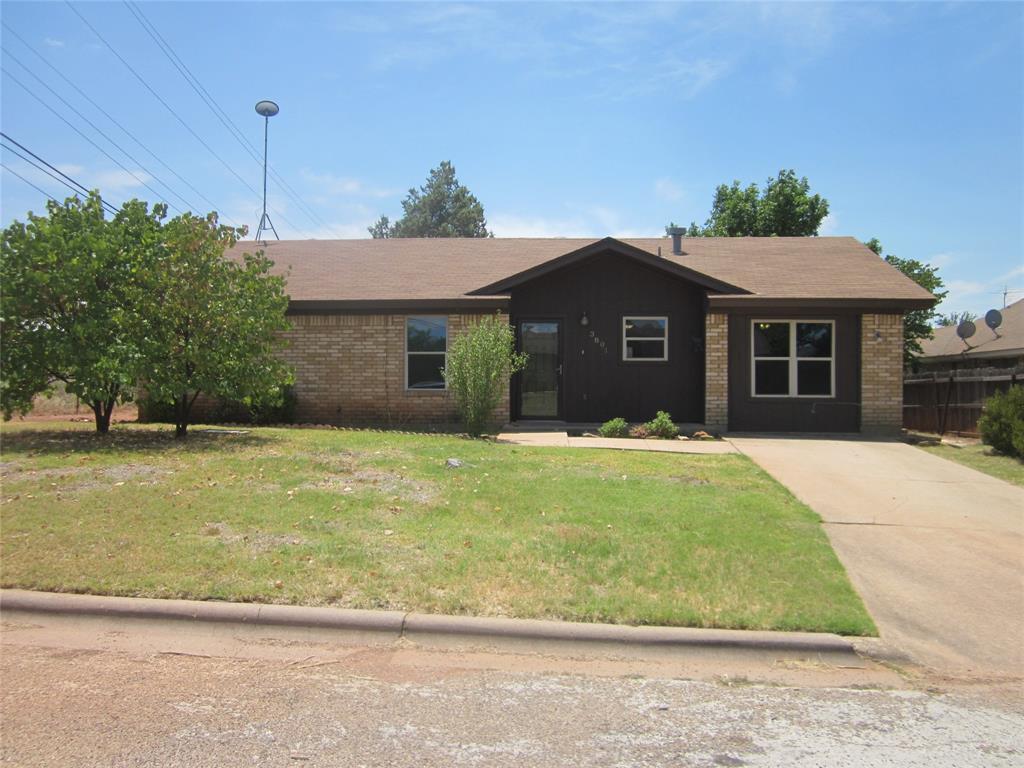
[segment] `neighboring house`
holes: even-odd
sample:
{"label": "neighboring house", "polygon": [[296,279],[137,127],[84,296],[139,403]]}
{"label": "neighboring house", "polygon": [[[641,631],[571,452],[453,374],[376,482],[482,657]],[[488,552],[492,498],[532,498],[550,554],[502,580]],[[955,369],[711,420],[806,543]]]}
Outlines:
{"label": "neighboring house", "polygon": [[495,419],[595,423],[620,415],[631,421],[648,420],[659,410],[668,410],[676,421],[706,425],[709,429],[830,432],[891,432],[900,429],[902,398],[902,312],[933,305],[934,298],[853,238],[676,238],[643,239],[398,239],[243,243],[235,251],[263,248],[287,277],[292,325],[285,357],[296,369],[297,418],[302,422],[417,424],[455,422],[454,407],[441,374],[450,340],[485,314],[499,313],[515,326],[521,349],[530,355],[527,369],[515,377]]}
{"label": "neighboring house", "polygon": [[994,331],[988,327],[983,318],[974,321],[976,331],[964,341],[958,336],[956,326],[936,328],[933,337],[921,342],[922,353],[915,358],[914,371],[907,374],[904,381],[904,424],[907,429],[941,433],[952,432],[976,436],[985,401],[997,392],[1005,392],[1013,385],[1024,381],[1024,299],[1001,310],[1002,322]]}
{"label": "neighboring house", "polygon": [[1024,366],[1024,300],[1019,300],[1001,310],[1002,322],[994,331],[986,325],[984,318],[975,320],[976,332],[964,341],[957,334],[955,326],[936,328],[933,337],[921,342],[922,353],[916,356],[916,369],[920,372],[947,372],[955,367],[961,370],[973,368],[1012,368]]}

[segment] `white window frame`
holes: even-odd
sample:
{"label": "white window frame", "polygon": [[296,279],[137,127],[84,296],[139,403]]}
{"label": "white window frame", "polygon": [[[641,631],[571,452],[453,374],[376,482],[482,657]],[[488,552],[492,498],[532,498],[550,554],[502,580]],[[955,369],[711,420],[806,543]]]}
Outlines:
{"label": "white window frame", "polygon": [[[762,318],[752,320],[750,327],[750,394],[752,398],[765,399],[834,399],[836,395],[836,357],[835,353],[836,337],[835,320],[817,319]],[[796,324],[826,324],[831,326],[830,342],[831,341],[830,357],[797,357],[796,350],[797,343]],[[759,323],[789,325],[789,355],[785,357],[756,356],[755,331]],[[830,362],[830,393],[826,395],[819,394],[807,395],[793,394],[798,391],[798,364],[800,360]],[[756,365],[757,361],[788,361],[788,394],[756,394]]]}
{"label": "white window frame", "polygon": [[447,390],[447,381],[442,378],[443,386],[439,388],[424,388],[410,387],[408,374],[409,370],[409,355],[438,355],[443,353],[434,351],[427,352],[421,351],[409,351],[408,346],[408,325],[410,320],[443,320],[445,328],[444,366],[447,367],[447,357],[449,346],[449,318],[445,315],[407,315],[403,324],[404,372],[404,388],[405,392],[422,393],[439,393]]}
{"label": "white window frame", "polygon": [[[668,316],[651,316],[623,315],[621,324],[622,332],[622,361],[627,362],[662,362],[668,360],[669,320]],[[665,333],[662,339],[663,345],[663,357],[627,357],[627,341],[656,341],[660,339],[650,337],[629,337],[626,333],[627,320],[657,320],[664,321]]]}

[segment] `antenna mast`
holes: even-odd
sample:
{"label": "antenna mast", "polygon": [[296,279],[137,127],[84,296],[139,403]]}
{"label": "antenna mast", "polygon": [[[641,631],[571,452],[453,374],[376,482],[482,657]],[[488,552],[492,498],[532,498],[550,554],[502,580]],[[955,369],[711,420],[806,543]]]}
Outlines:
{"label": "antenna mast", "polygon": [[265,130],[263,176],[263,206],[261,218],[255,236],[255,240],[260,240],[262,234],[269,230],[275,235],[275,239],[280,239],[267,211],[267,161],[269,118],[279,113],[279,107],[275,102],[268,100],[262,100],[255,105],[255,111],[265,118]]}

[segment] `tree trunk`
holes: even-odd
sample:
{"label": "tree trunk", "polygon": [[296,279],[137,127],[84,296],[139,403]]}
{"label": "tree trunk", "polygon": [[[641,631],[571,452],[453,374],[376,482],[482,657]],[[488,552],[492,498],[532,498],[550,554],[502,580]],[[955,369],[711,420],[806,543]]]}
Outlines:
{"label": "tree trunk", "polygon": [[103,435],[108,433],[112,414],[116,399],[111,399],[107,401],[94,400],[89,404],[94,412],[96,433]]}
{"label": "tree trunk", "polygon": [[187,430],[190,418],[191,408],[199,394],[198,389],[190,398],[187,391],[182,393],[175,401],[175,416],[176,420],[175,427],[175,438],[185,438],[187,434]]}

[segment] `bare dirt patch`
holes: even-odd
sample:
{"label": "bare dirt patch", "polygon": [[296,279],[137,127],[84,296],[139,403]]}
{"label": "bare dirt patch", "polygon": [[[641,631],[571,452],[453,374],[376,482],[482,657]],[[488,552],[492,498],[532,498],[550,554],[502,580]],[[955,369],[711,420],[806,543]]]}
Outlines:
{"label": "bare dirt patch", "polygon": [[435,502],[439,497],[439,491],[434,483],[422,480],[415,480],[386,471],[369,468],[362,468],[349,473],[327,475],[319,480],[304,484],[299,488],[322,490],[345,494],[356,493],[369,490],[396,497],[411,503],[425,504]]}
{"label": "bare dirt patch", "polygon": [[223,543],[231,545],[243,545],[255,552],[265,552],[285,546],[299,546],[306,543],[305,539],[295,534],[276,534],[259,531],[252,531],[245,533],[235,531],[227,524],[220,522],[209,522],[200,531],[204,536],[215,537]]}

